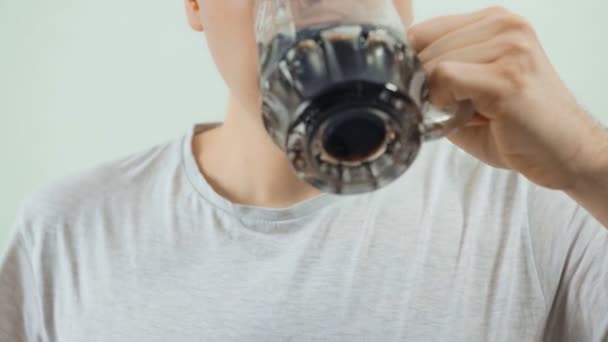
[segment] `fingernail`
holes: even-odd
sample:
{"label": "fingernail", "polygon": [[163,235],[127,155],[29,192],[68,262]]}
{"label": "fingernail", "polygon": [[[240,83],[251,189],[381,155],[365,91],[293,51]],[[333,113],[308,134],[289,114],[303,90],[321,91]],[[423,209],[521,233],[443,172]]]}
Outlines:
{"label": "fingernail", "polygon": [[489,121],[487,120],[473,119],[466,124],[464,125],[467,127],[476,127],[487,126],[489,123]]}

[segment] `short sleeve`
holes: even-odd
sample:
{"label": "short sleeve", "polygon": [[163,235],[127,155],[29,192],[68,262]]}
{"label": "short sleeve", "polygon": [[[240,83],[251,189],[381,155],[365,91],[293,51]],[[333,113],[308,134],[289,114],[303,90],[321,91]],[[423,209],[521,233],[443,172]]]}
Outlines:
{"label": "short sleeve", "polygon": [[22,233],[18,226],[10,241],[0,257],[0,341],[22,342],[27,341],[44,341],[40,333],[40,308],[36,291],[36,284],[29,256]]}
{"label": "short sleeve", "polygon": [[534,255],[540,282],[544,292],[549,312],[544,333],[544,341],[608,341],[608,230],[564,193],[536,187],[529,192],[528,216]]}

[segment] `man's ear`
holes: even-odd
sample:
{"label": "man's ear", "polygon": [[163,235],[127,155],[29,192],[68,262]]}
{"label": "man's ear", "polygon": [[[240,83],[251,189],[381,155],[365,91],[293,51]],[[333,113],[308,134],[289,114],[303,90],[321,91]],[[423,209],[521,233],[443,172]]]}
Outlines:
{"label": "man's ear", "polygon": [[184,0],[185,4],[186,12],[189,24],[194,30],[200,32],[204,31],[204,27],[201,20],[200,15],[200,7],[197,0]]}

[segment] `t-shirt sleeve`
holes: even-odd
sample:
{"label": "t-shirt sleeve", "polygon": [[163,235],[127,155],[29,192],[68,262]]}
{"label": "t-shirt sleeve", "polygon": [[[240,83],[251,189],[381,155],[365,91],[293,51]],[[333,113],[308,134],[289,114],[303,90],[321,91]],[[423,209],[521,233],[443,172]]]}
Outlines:
{"label": "t-shirt sleeve", "polygon": [[544,333],[544,341],[608,341],[608,231],[584,209],[564,193],[535,187],[529,193],[528,213],[532,246],[539,278],[545,297],[549,313]]}
{"label": "t-shirt sleeve", "polygon": [[0,341],[22,342],[27,341],[43,341],[40,332],[40,308],[38,298],[36,294],[36,282],[22,230],[21,232],[18,227],[0,256]]}

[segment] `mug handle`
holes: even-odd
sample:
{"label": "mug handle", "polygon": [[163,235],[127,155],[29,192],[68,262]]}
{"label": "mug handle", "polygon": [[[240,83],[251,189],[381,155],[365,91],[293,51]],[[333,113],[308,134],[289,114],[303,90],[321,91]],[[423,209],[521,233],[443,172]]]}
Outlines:
{"label": "mug handle", "polygon": [[475,108],[471,100],[467,100],[443,109],[438,108],[427,101],[425,103],[422,110],[423,116],[423,120],[420,126],[423,141],[429,141],[445,137],[453,133],[463,126],[472,119],[475,112]]}

